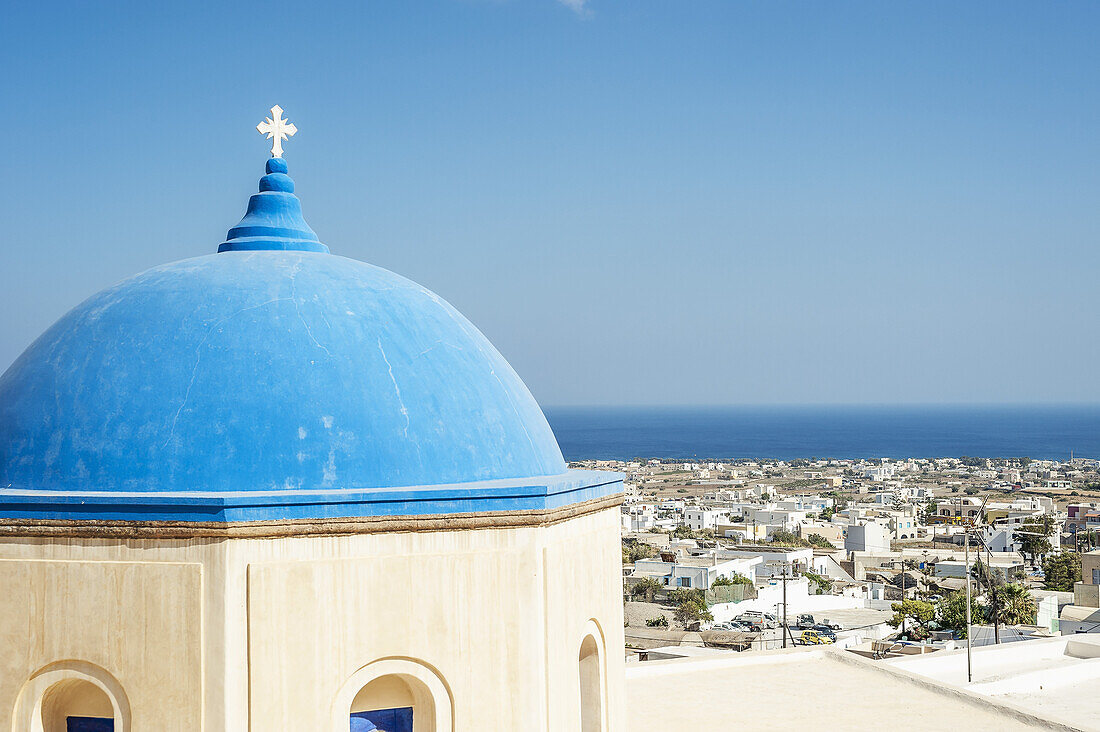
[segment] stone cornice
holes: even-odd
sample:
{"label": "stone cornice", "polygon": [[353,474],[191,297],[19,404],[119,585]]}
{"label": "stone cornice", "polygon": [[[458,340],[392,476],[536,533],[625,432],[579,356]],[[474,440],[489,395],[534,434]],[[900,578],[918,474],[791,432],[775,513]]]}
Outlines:
{"label": "stone cornice", "polygon": [[623,493],[616,493],[555,508],[527,510],[458,513],[448,514],[231,522],[54,520],[46,519],[0,519],[0,538],[32,537],[65,539],[76,538],[107,539],[245,539],[414,532],[430,532],[532,527],[550,525],[596,512],[615,508],[623,502]]}

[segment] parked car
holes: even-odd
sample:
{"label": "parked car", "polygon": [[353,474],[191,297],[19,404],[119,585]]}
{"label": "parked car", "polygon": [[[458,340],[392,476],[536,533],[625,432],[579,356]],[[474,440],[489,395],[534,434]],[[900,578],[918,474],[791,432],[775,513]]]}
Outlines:
{"label": "parked car", "polygon": [[829,626],[819,624],[810,628],[810,629],[827,638],[832,642],[836,643],[837,637],[836,632]]}
{"label": "parked car", "polygon": [[797,642],[803,645],[821,645],[834,643],[835,641],[817,630],[803,630],[797,640]]}
{"label": "parked car", "polygon": [[802,613],[797,616],[795,627],[809,629],[814,628],[817,624],[812,614]]}
{"label": "parked car", "polygon": [[768,629],[778,628],[778,623],[776,619],[773,615],[756,611],[748,611],[736,617],[735,619],[752,625],[759,628]]}

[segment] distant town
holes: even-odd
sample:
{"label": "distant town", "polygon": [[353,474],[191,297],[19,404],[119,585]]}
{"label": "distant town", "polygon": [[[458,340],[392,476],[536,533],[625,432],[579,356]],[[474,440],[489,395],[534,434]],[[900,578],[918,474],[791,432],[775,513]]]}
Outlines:
{"label": "distant town", "polygon": [[[1066,461],[963,458],[932,459],[671,461],[639,458],[632,461],[580,461],[574,467],[625,472],[625,498],[621,508],[624,616],[628,661],[638,661],[833,644],[874,659],[957,648],[969,638],[972,646],[1100,630],[1100,545],[1100,461],[1085,458]],[[968,579],[971,608],[970,622],[965,621]]]}

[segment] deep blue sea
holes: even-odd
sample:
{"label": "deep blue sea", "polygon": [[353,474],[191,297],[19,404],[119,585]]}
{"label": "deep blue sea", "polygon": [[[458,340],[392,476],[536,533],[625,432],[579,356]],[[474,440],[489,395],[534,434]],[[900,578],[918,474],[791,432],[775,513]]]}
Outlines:
{"label": "deep blue sea", "polygon": [[1030,457],[1034,459],[1067,459],[1071,456],[1100,458],[1100,405],[1079,406],[809,406],[683,408],[671,407],[560,407],[544,410],[567,460],[653,458],[817,458],[994,457]]}

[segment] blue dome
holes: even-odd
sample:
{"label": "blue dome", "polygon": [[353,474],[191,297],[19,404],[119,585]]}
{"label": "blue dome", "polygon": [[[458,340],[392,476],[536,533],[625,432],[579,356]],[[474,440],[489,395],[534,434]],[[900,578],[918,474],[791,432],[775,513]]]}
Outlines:
{"label": "blue dome", "polygon": [[0,378],[0,486],[41,491],[213,491],[355,489],[435,485],[562,474],[566,469],[559,447],[536,401],[507,362],[471,323],[433,292],[383,269],[334,255],[295,251],[230,251],[157,267],[90,298],[49,329]]}
{"label": "blue dome", "polygon": [[380,268],[330,254],[305,221],[284,160],[272,158],[240,224],[232,228],[216,254],[154,268],[90,298],[48,329],[0,378],[0,521],[156,522],[155,531],[165,531],[176,522],[305,521],[323,531],[318,519],[554,510],[621,491],[622,474],[569,471],[543,413],[519,377],[478,330],[445,301],[419,285]]}

